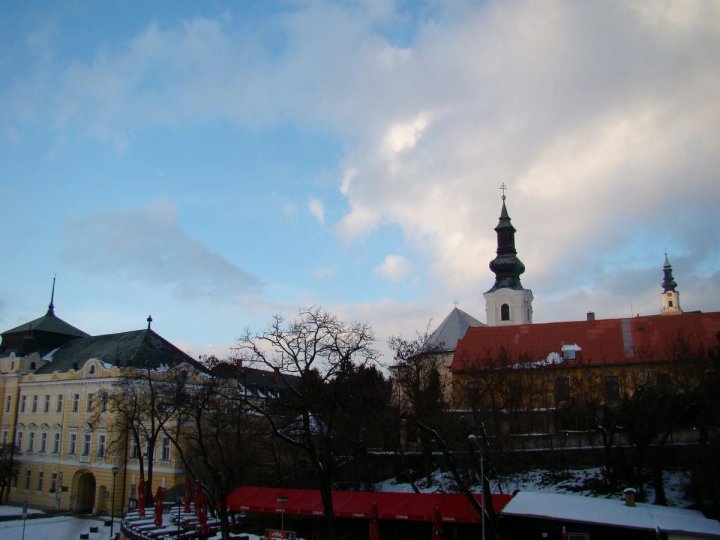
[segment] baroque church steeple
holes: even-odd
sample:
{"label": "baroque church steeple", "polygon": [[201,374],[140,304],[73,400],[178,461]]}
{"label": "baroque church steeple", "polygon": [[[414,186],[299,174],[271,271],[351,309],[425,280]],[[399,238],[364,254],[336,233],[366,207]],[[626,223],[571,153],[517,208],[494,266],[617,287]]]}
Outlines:
{"label": "baroque church steeple", "polygon": [[663,289],[662,297],[663,301],[661,314],[665,315],[672,314],[679,314],[683,312],[680,306],[679,293],[676,289],[677,285],[673,277],[671,265],[668,258],[667,253],[665,253],[665,259],[663,267],[663,280],[661,284]]}
{"label": "baroque church steeple", "polygon": [[506,197],[503,192],[502,199],[502,207],[498,225],[495,229],[497,236],[497,245],[496,258],[491,261],[489,265],[490,269],[496,276],[495,284],[488,292],[503,288],[509,288],[517,290],[522,290],[522,285],[520,280],[520,276],[525,270],[525,266],[517,256],[517,252],[515,246],[515,234],[516,230],[513,226],[505,203]]}
{"label": "baroque church steeple", "polygon": [[497,245],[496,256],[490,263],[490,268],[496,277],[493,287],[485,293],[487,322],[488,326],[519,324],[532,323],[532,305],[533,295],[531,291],[522,287],[520,276],[525,270],[525,266],[517,256],[517,251],[515,247],[515,236],[516,230],[513,226],[507,209],[505,192],[507,188],[503,182],[500,189],[503,191],[501,212],[498,224],[495,229],[497,236]]}

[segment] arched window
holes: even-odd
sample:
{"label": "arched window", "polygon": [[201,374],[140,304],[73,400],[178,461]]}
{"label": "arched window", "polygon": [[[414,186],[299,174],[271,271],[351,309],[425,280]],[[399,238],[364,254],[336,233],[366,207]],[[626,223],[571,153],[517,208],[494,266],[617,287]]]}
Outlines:
{"label": "arched window", "polygon": [[93,375],[94,373],[95,375],[95,366],[94,364],[90,366],[89,370],[89,374]]}
{"label": "arched window", "polygon": [[36,361],[35,363],[34,361],[30,363],[30,369],[32,370],[36,369]]}
{"label": "arched window", "polygon": [[509,321],[510,319],[510,308],[508,304],[502,304],[501,307],[501,321]]}

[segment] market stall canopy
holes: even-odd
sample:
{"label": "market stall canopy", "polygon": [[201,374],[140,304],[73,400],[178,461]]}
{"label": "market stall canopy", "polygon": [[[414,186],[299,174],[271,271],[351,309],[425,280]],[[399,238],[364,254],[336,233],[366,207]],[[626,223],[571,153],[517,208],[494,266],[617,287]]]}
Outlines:
{"label": "market stall canopy", "polygon": [[[374,492],[333,491],[333,505],[336,517],[371,519],[372,505],[376,505],[379,519],[387,520],[432,521],[437,507],[444,522],[471,523],[481,523],[481,518],[464,495],[459,494]],[[320,516],[324,514],[320,492],[316,490],[243,486],[235,489],[228,498],[228,505],[231,510],[264,513],[286,513],[291,515],[312,516]],[[511,499],[512,495],[496,494],[492,496],[495,511],[499,513]],[[482,500],[481,494],[475,494],[476,499],[480,504]]]}

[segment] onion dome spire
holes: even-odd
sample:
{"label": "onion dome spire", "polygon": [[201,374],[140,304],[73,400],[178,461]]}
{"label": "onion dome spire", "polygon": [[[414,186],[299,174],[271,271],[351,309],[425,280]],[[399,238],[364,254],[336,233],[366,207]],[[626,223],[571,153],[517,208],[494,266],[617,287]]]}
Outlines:
{"label": "onion dome spire", "polygon": [[506,198],[505,193],[506,187],[504,182],[500,188],[503,192],[502,198],[502,207],[498,225],[495,229],[497,236],[497,245],[496,258],[491,261],[489,265],[490,269],[496,276],[495,284],[488,292],[503,288],[508,288],[518,290],[523,289],[520,279],[520,275],[526,270],[524,265],[517,256],[514,237],[516,230],[511,223],[511,219],[507,210],[505,202]]}
{"label": "onion dome spire", "polygon": [[663,268],[663,272],[664,276],[662,282],[663,292],[667,292],[669,291],[676,292],[677,283],[675,281],[673,277],[672,271],[672,267],[670,263],[666,251],[665,256],[665,260]]}

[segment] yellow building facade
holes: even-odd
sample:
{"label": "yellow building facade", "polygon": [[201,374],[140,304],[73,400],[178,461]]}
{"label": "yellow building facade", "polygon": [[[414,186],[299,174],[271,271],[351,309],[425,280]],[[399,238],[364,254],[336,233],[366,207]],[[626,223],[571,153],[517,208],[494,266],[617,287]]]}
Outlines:
{"label": "yellow building facade", "polygon": [[[125,370],[138,363],[161,366],[188,364],[193,369],[197,363],[150,329],[104,336],[89,336],[56,318],[52,307],[44,317],[3,333],[0,348],[0,443],[11,445],[14,468],[3,502],[19,504],[26,500],[33,507],[59,510],[120,515],[137,496],[137,486],[140,480],[140,465],[137,452],[126,433],[118,433],[119,425],[97,397],[114,386]],[[153,469],[153,491],[157,485],[167,489],[184,483],[183,468],[169,439],[160,434],[155,446]]]}

